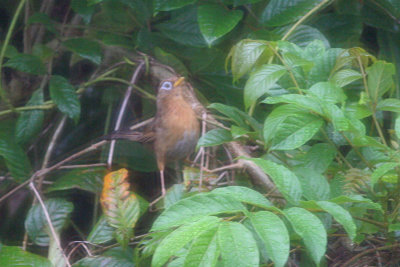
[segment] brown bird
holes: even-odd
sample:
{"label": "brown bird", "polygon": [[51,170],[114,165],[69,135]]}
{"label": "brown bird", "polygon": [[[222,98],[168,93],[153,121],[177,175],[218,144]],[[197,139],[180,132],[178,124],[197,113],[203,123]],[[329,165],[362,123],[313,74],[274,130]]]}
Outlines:
{"label": "brown bird", "polygon": [[119,133],[112,135],[112,139],[118,139],[122,138],[142,142],[154,141],[154,148],[161,181],[162,197],[166,192],[165,187],[164,172],[166,163],[170,161],[180,160],[185,158],[193,152],[197,143],[199,137],[200,125],[195,113],[192,107],[185,96],[185,91],[187,86],[184,77],[172,77],[161,82],[158,90],[157,99],[157,112],[151,126],[141,134],[137,132],[125,133]]}

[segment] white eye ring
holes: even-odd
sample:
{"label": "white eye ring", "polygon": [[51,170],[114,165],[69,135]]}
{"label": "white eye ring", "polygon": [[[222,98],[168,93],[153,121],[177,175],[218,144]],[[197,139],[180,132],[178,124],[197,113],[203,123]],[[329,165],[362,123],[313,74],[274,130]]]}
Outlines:
{"label": "white eye ring", "polygon": [[167,90],[171,90],[173,86],[172,84],[173,83],[169,81],[165,81],[162,85],[160,89]]}

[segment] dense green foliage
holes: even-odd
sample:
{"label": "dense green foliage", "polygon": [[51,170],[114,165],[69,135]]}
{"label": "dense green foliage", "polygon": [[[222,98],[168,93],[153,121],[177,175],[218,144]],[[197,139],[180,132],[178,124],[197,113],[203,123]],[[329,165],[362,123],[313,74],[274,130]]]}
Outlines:
{"label": "dense green foliage", "polygon": [[[394,266],[400,262],[398,237],[400,232],[400,151],[400,4],[395,0],[125,0],[18,1],[0,0],[0,15],[6,19],[1,22],[0,79],[0,157],[0,266],[107,266],[351,266]],[[129,192],[124,171],[113,173],[104,187],[102,201],[108,205],[106,212],[99,211],[99,198],[107,171],[105,166],[110,147],[102,143],[85,151],[90,143],[113,131],[121,100],[140,61],[145,66],[135,83],[130,106],[124,115],[126,125],[150,118],[155,114],[155,85],[158,78],[151,68],[159,62],[172,68],[191,82],[200,101],[221,124],[210,123],[197,148],[208,150],[207,167],[221,167],[239,160],[249,161],[270,177],[275,188],[269,188],[253,174],[244,170],[213,173],[196,165],[184,168],[183,179],[170,168],[168,194],[158,206],[162,212],[148,210],[148,200],[158,197],[155,157],[147,147],[135,142],[117,141],[113,166],[129,168],[134,195]],[[248,156],[237,158],[235,153],[221,146],[235,141]]]}

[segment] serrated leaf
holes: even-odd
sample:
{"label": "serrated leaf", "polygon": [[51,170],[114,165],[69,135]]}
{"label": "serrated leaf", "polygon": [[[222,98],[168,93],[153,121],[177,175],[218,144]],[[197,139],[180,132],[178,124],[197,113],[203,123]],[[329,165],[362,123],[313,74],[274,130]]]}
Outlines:
{"label": "serrated leaf", "polygon": [[237,24],[243,16],[243,12],[240,10],[226,10],[224,6],[218,5],[202,5],[198,7],[198,21],[201,32],[206,41],[209,46],[216,40],[231,31]]}
{"label": "serrated leaf", "polygon": [[295,149],[303,145],[313,137],[318,131],[324,122],[320,117],[312,114],[304,110],[291,105],[284,105],[273,110],[264,122],[264,139],[266,143],[270,145],[271,149],[280,150],[290,150]]}
{"label": "serrated leaf", "polygon": [[185,267],[204,267],[215,266],[218,259],[220,252],[217,243],[217,231],[218,227],[215,227],[205,231],[196,238],[193,242],[189,249],[183,265]]}
{"label": "serrated leaf", "polygon": [[393,79],[392,77],[395,73],[395,69],[393,64],[385,62],[386,61],[379,60],[372,65],[366,69],[367,75],[367,81],[370,99],[375,103],[377,102],[379,97],[381,97],[384,93],[388,91],[393,84]]}
{"label": "serrated leaf", "polygon": [[53,266],[49,260],[41,256],[22,250],[22,248],[14,246],[10,246],[0,245],[0,266],[8,267],[15,266],[32,266],[49,267]]}
{"label": "serrated leaf", "polygon": [[166,194],[164,198],[164,208],[166,209],[168,208],[180,200],[181,200],[184,194],[185,190],[185,185],[183,184],[174,184],[173,186],[168,189]]}
{"label": "serrated leaf", "polygon": [[362,74],[357,71],[350,69],[342,69],[344,70],[340,70],[333,75],[330,79],[330,81],[340,87],[343,87],[349,84],[362,78]]}
{"label": "serrated leaf", "polygon": [[34,55],[28,54],[19,54],[9,59],[4,65],[5,67],[9,67],[17,70],[23,72],[36,75],[43,75],[46,73],[46,69],[40,58]]}
{"label": "serrated leaf", "polygon": [[86,24],[88,24],[91,20],[93,14],[95,10],[95,6],[93,5],[89,5],[89,4],[88,0],[71,0],[71,1],[70,5],[74,12],[80,15],[83,19]]}
{"label": "serrated leaf", "polygon": [[51,98],[60,110],[60,111],[64,113],[69,117],[77,121],[79,118],[81,109],[79,100],[74,87],[68,82],[68,80],[61,76],[53,75],[50,80],[49,85]]}
{"label": "serrated leaf", "polygon": [[346,99],[347,98],[342,89],[334,84],[330,82],[320,82],[315,84],[308,90],[311,94],[319,98],[320,100],[334,104],[339,103],[343,103]]}
{"label": "serrated leaf", "polygon": [[[41,205],[37,204],[32,206],[27,215],[25,222],[25,228],[31,240],[36,244],[40,246],[48,246],[50,241],[49,236],[49,232],[50,232],[47,220]],[[45,201],[45,206],[48,213],[51,219],[52,224],[58,235],[62,229],[66,224],[68,222],[68,218],[73,209],[73,204],[63,199],[54,198],[49,200]]]}
{"label": "serrated leaf", "polygon": [[105,243],[110,241],[114,238],[113,236],[115,228],[110,226],[107,221],[107,219],[103,216],[99,218],[99,219],[95,226],[92,229],[88,236],[87,241],[92,243],[99,244]]}
{"label": "serrated leaf", "polygon": [[[22,111],[17,121],[15,133],[16,135],[16,139],[17,143],[21,143],[23,144],[29,142],[41,129],[43,124],[44,116],[44,111],[39,109],[37,110],[32,110],[26,111]],[[39,89],[33,93],[31,98],[25,106],[31,106],[42,105],[44,101],[43,91]]]}
{"label": "serrated leaf", "polygon": [[370,185],[371,183],[371,188],[373,188],[375,184],[379,181],[380,178],[388,172],[395,169],[398,165],[399,167],[399,163],[390,162],[386,162],[378,167],[378,168],[374,170],[371,176]]}
{"label": "serrated leaf", "polygon": [[107,171],[105,167],[96,167],[92,168],[80,168],[73,170],[69,171],[60,177],[55,180],[52,185],[47,188],[48,193],[49,192],[61,190],[67,190],[75,188],[95,193],[100,193],[102,189],[103,182],[103,178]]}
{"label": "serrated leaf", "polygon": [[209,131],[200,138],[197,145],[199,147],[207,147],[219,145],[229,142],[233,140],[230,131],[229,131],[225,129],[217,128],[218,129],[213,129]]}
{"label": "serrated leaf", "polygon": [[284,214],[290,222],[294,230],[302,239],[309,254],[314,262],[317,266],[320,264],[321,260],[325,253],[327,244],[327,234],[325,229],[321,221],[315,215],[310,212],[306,210],[301,208],[294,207],[284,210]]}
{"label": "serrated leaf", "polygon": [[153,4],[154,12],[156,13],[160,11],[168,11],[180,8],[193,3],[197,1],[195,0],[153,0]]}
{"label": "serrated leaf", "polygon": [[164,211],[155,221],[151,230],[154,231],[166,229],[170,227],[178,226],[186,222],[191,221],[206,216],[224,213],[232,214],[246,211],[245,206],[232,197],[224,195],[218,195],[210,193],[202,193],[197,195],[180,200],[172,206]]}
{"label": "serrated leaf", "polygon": [[56,31],[55,25],[58,24],[47,15],[48,14],[37,12],[28,18],[27,24],[29,25],[30,24],[38,23],[43,25],[48,31],[53,33],[58,34],[57,29]]}
{"label": "serrated leaf", "polygon": [[381,211],[383,211],[381,206],[379,203],[375,203],[371,200],[360,195],[355,195],[347,196],[341,195],[343,196],[339,196],[329,200],[329,201],[337,204],[352,203],[362,203],[364,204],[366,208]]}
{"label": "serrated leaf", "polygon": [[4,137],[0,137],[0,156],[4,158],[7,168],[10,172],[12,177],[18,182],[23,182],[28,178],[31,171],[31,165],[29,160],[26,154],[20,146],[14,142],[12,136]]}
{"label": "serrated leaf", "polygon": [[333,75],[333,71],[337,70],[339,63],[340,59],[340,55],[343,55],[343,49],[332,48],[319,55],[314,59],[314,65],[309,73],[308,83],[309,87],[318,82],[325,82]]}
{"label": "serrated leaf", "polygon": [[305,95],[293,94],[284,94],[286,95],[268,97],[260,103],[272,104],[283,103],[291,104],[303,109],[309,110],[318,114],[323,114],[322,108],[321,107],[319,103],[313,97]]}
{"label": "serrated leaf", "polygon": [[227,59],[228,60],[231,56],[231,64],[232,74],[235,81],[239,79],[244,75],[248,73],[255,67],[261,64],[267,63],[268,60],[273,54],[271,47],[275,47],[275,43],[268,43],[264,41],[256,40],[251,40],[245,39],[236,44],[231,50]]}
{"label": "serrated leaf", "polygon": [[287,260],[289,255],[290,241],[288,230],[283,222],[278,216],[271,212],[265,211],[259,211],[261,212],[251,213],[249,217],[254,229],[260,238],[264,245],[268,255],[274,263],[274,266],[284,266]]}
{"label": "serrated leaf", "polygon": [[[315,41],[321,41],[322,44],[323,42],[324,47],[328,48],[330,47],[330,43],[323,33],[322,33],[316,28],[312,27],[308,25],[300,25],[288,36],[287,40],[301,47],[305,47],[314,42]],[[285,33],[292,28],[291,26],[283,27],[283,29],[285,29],[284,33]],[[282,33],[282,38],[283,36],[283,31]]]}
{"label": "serrated leaf", "polygon": [[107,256],[96,256],[94,257],[86,257],[76,262],[73,266],[76,267],[97,267],[101,266],[118,267],[135,267],[136,265],[132,262],[125,259],[121,259],[113,257]]}
{"label": "serrated leaf", "polygon": [[67,40],[63,42],[63,45],[69,49],[71,51],[77,54],[81,57],[89,60],[96,64],[100,64],[102,59],[102,50],[100,44],[92,40],[83,38],[73,38]]}
{"label": "serrated leaf", "polygon": [[317,203],[319,207],[320,207],[327,212],[333,216],[335,220],[343,226],[351,240],[355,240],[354,239],[356,235],[356,226],[349,212],[343,208],[339,205],[328,201],[318,201]]}
{"label": "serrated leaf", "polygon": [[239,223],[226,221],[221,223],[220,224],[217,235],[218,235],[218,242],[221,253],[222,263],[223,261],[223,266],[259,267],[259,253],[257,245],[250,231],[246,227]]}
{"label": "serrated leaf", "polygon": [[335,158],[337,152],[335,148],[331,145],[324,143],[319,143],[312,146],[310,150],[307,152],[303,158],[297,159],[302,162],[300,166],[311,169],[319,173],[324,173],[333,161]]}
{"label": "serrated leaf", "polygon": [[395,121],[395,131],[397,138],[400,138],[400,116],[398,116]]}
{"label": "serrated leaf", "polygon": [[186,12],[183,12],[179,15],[163,23],[159,23],[156,27],[160,32],[168,38],[178,43],[189,46],[198,47],[204,47],[208,45],[200,31],[200,29],[197,20],[197,10],[194,6],[186,10]]}
{"label": "serrated leaf", "polygon": [[322,0],[271,0],[265,8],[261,16],[261,22],[266,26],[281,26],[295,21],[304,15]]}
{"label": "serrated leaf", "polygon": [[198,220],[181,226],[166,237],[161,241],[156,250],[152,259],[152,267],[160,267],[164,265],[168,260],[172,256],[176,254],[179,250],[203,232],[209,229],[216,227],[220,221],[220,219],[216,217],[212,216],[206,216]]}
{"label": "serrated leaf", "polygon": [[330,198],[330,189],[329,184],[326,178],[322,174],[318,173],[315,169],[298,167],[294,170],[299,180],[303,190],[303,195],[306,199],[311,200],[326,200]]}
{"label": "serrated leaf", "polygon": [[400,100],[398,99],[390,98],[386,98],[388,99],[384,99],[378,102],[376,109],[378,110],[385,111],[389,111],[393,112],[400,113]]}
{"label": "serrated leaf", "polygon": [[269,175],[279,190],[288,202],[295,204],[299,202],[302,194],[302,190],[301,185],[296,175],[291,171],[285,167],[271,161],[259,158],[251,158],[250,160],[256,163],[265,173]]}
{"label": "serrated leaf", "polygon": [[[130,186],[127,180],[128,176],[128,171],[125,169],[121,169],[117,171],[111,172],[104,177],[104,182],[103,189],[100,200],[106,218],[109,224],[118,229],[115,231],[122,231],[120,232],[128,231],[134,227],[139,217],[140,211],[139,202],[135,194],[129,191]],[[124,236],[128,240],[132,236]]]}
{"label": "serrated leaf", "polygon": [[214,189],[212,192],[213,194],[228,195],[244,203],[256,206],[263,208],[270,208],[272,205],[269,200],[260,193],[256,191],[246,187],[240,186],[230,186],[226,187],[223,187]]}
{"label": "serrated leaf", "polygon": [[268,93],[268,92],[275,84],[287,71],[284,66],[272,64],[267,64],[269,65],[264,65],[260,67],[252,73],[251,72],[250,77],[247,81],[244,90],[244,100],[246,108],[248,108],[252,105],[263,95]]}

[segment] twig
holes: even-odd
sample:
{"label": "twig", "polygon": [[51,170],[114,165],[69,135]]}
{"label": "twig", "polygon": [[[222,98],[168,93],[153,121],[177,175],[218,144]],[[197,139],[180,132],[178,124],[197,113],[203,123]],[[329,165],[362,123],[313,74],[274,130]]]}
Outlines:
{"label": "twig", "polygon": [[398,247],[400,247],[400,243],[395,243],[395,244],[384,246],[376,248],[369,249],[362,252],[356,255],[347,261],[343,264],[340,266],[344,267],[349,266],[351,263],[365,255],[369,254],[369,253],[377,251],[390,249]]}
{"label": "twig", "polygon": [[66,262],[67,266],[71,267],[71,265],[68,260],[68,259],[64,253],[62,248],[60,240],[55,230],[48,212],[44,203],[39,193],[35,187],[33,181],[31,181],[29,185],[39,202],[43,210],[45,216],[48,223],[48,225],[55,241],[58,247]]}
{"label": "twig", "polygon": [[[201,153],[200,168],[199,186],[199,192],[201,192],[202,188],[203,179],[204,165],[205,153],[205,149],[206,148],[202,147],[199,149],[202,151],[198,153]],[[206,124],[207,114],[205,111],[202,115],[202,136],[204,136],[206,132]]]}
{"label": "twig", "polygon": [[132,131],[147,125],[152,123],[154,121],[154,117],[151,118],[136,124],[130,127],[129,129],[132,130]]}
{"label": "twig", "polygon": [[100,167],[105,167],[108,165],[105,163],[96,163],[94,164],[86,164],[72,165],[62,166],[58,169],[70,169],[83,168]]}
{"label": "twig", "polygon": [[[126,107],[131,94],[134,86],[133,86],[136,82],[139,75],[144,65],[144,61],[142,61],[138,66],[135,71],[133,75],[129,86],[126,91],[124,99],[120,109],[114,130],[115,131],[119,130],[121,125],[122,120],[125,113]],[[115,147],[116,140],[112,140],[110,145],[108,158],[107,163],[108,167],[110,168],[112,164],[112,160]]]}
{"label": "twig", "polygon": [[0,203],[17,191],[19,190],[31,182],[36,178],[42,175],[44,175],[54,170],[59,168],[64,164],[79,157],[84,154],[95,150],[102,146],[108,142],[107,140],[103,140],[99,142],[94,144],[93,144],[87,148],[80,151],[61,161],[48,168],[39,170],[34,173],[28,180],[21,184],[16,187],[0,198]]}

